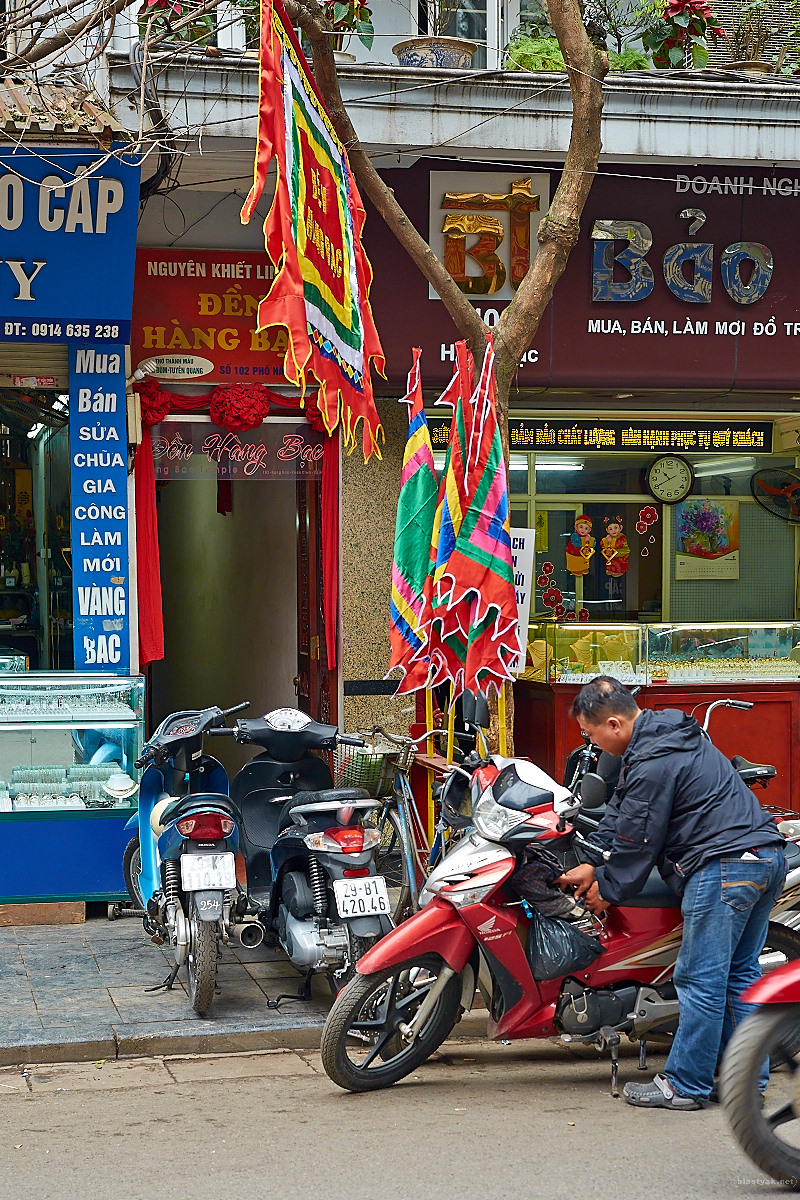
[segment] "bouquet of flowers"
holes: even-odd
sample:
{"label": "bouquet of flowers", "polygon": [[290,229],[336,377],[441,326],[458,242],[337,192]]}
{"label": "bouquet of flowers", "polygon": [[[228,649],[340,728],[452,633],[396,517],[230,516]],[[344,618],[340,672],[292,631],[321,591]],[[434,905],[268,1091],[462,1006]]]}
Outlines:
{"label": "bouquet of flowers", "polygon": [[677,528],[678,538],[684,552],[702,557],[715,557],[727,550],[729,545],[728,531],[732,519],[732,513],[724,504],[705,498],[696,498],[687,501],[680,506]]}

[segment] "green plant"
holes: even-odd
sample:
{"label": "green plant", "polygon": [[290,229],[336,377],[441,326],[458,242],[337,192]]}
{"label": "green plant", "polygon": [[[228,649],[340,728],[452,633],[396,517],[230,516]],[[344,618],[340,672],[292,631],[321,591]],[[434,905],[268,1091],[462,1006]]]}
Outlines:
{"label": "green plant", "polygon": [[505,70],[548,71],[565,71],[565,64],[563,56],[556,38],[535,36],[518,30],[514,34],[505,50],[503,65]]}
{"label": "green plant", "polygon": [[620,53],[613,50],[608,50],[609,64],[609,71],[613,73],[631,70],[649,70],[652,64],[649,56],[644,52],[630,46],[625,46]]}
{"label": "green plant", "polygon": [[[732,61],[749,61],[762,60],[768,43],[780,30],[779,13],[773,3],[768,0],[749,0],[734,5],[732,10],[730,30],[724,35]],[[780,11],[781,15],[787,10],[782,6]]]}
{"label": "green plant", "polygon": [[[633,0],[586,0],[583,15],[584,24],[595,42],[605,49],[608,44],[610,51],[621,55],[631,42],[639,40],[652,23],[658,6],[654,3],[644,5]],[[602,39],[594,37],[595,30],[602,34]]]}
{"label": "green plant", "polygon": [[[138,12],[137,17],[141,39],[144,40],[148,30],[150,39],[156,37],[198,46],[209,44],[213,39],[215,31],[214,19],[211,13],[199,13],[193,16],[193,10],[198,7],[195,0],[144,0]],[[186,24],[177,24],[187,16],[191,18]]]}
{"label": "green plant", "polygon": [[335,49],[342,49],[347,35],[354,33],[367,49],[372,49],[374,37],[374,28],[372,22],[372,13],[369,7],[358,0],[321,0],[321,5],[332,28],[337,35],[339,44],[335,44]]}
{"label": "green plant", "polygon": [[719,27],[708,3],[704,0],[665,0],[654,22],[642,37],[643,46],[652,53],[654,65],[662,69],[683,67],[687,54],[691,59],[692,65],[697,68],[703,68],[708,62],[707,38],[717,39],[723,36],[723,30]]}

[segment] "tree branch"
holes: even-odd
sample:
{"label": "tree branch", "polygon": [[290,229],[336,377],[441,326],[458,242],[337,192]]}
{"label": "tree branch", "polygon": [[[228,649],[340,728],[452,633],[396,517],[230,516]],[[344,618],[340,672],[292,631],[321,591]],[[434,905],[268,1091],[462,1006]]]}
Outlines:
{"label": "tree branch", "polygon": [[396,238],[440,297],[460,334],[469,344],[477,359],[481,359],[486,342],[486,328],[483,322],[424,238],[419,233],[395,198],[394,194],[379,175],[361,145],[342,99],[333,53],[333,43],[324,13],[315,0],[286,0],[285,7],[292,21],[302,28],[311,46],[315,79],[338,137],[345,147],[357,182]]}

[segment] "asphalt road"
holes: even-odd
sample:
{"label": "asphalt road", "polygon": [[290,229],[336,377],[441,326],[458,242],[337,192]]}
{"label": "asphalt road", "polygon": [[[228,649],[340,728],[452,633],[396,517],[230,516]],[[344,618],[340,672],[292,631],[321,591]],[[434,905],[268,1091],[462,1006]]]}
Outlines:
{"label": "asphalt road", "polygon": [[[718,1107],[691,1113],[638,1111],[611,1097],[608,1064],[591,1049],[570,1050],[547,1042],[509,1045],[453,1041],[411,1079],[383,1092],[357,1096],[342,1093],[325,1077],[315,1051],[272,1051],[238,1055],[188,1056],[0,1069],[0,1200],[205,1200],[317,1200],[381,1200],[398,1197],[420,1200],[604,1197],[613,1200],[768,1197],[785,1194],[752,1165],[735,1146]],[[619,1082],[639,1077],[635,1057],[625,1055]],[[658,1070],[664,1059],[652,1056],[650,1067]]]}

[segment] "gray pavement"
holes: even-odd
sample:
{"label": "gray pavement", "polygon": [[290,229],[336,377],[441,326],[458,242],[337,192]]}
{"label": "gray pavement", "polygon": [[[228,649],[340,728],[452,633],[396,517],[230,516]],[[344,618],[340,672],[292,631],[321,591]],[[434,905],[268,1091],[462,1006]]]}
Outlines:
{"label": "gray pavement", "polygon": [[280,951],[263,947],[248,951],[237,943],[223,948],[215,999],[205,1019],[192,1012],[186,991],[186,972],[183,968],[172,990],[148,991],[166,978],[170,970],[169,955],[150,941],[138,919],[116,920],[94,919],[80,925],[9,927],[0,929],[0,1065],[25,1063],[111,1059],[150,1054],[228,1052],[317,1045],[331,996],[325,979],[315,980],[312,1001],[284,1000],[276,1011],[266,1004],[285,992],[297,992],[301,979]]}

